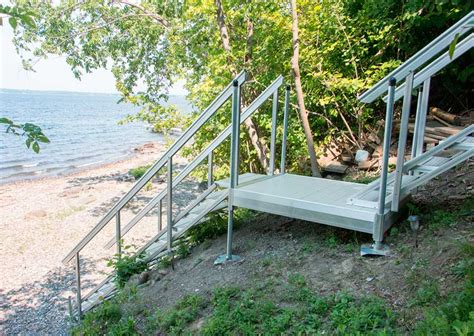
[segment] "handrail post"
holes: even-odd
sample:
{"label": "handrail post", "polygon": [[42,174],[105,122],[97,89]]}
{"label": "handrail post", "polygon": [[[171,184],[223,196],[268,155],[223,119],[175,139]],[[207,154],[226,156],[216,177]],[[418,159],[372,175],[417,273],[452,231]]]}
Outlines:
{"label": "handrail post", "polygon": [[76,281],[77,287],[76,296],[76,300],[78,316],[79,321],[82,317],[82,306],[81,287],[80,266],[80,259],[79,252],[77,252],[76,255],[75,261],[76,261],[75,265],[76,275]]}
{"label": "handrail post", "polygon": [[419,130],[421,119],[420,121],[421,115],[421,105],[422,99],[423,85],[418,86],[417,103],[414,129],[413,136],[412,144],[411,159],[412,159],[416,157],[416,149],[418,146],[418,128]]}
{"label": "handrail post", "polygon": [[239,142],[240,120],[240,96],[238,82],[234,81],[233,85],[234,85],[232,105],[232,123],[231,142],[230,175],[229,197],[228,204],[228,227],[226,260],[233,260],[232,249],[233,225],[233,214],[234,210],[233,203],[233,189],[237,187],[238,182],[239,160],[238,156],[239,152]]}
{"label": "handrail post", "polygon": [[116,214],[116,242],[117,254],[120,258],[122,252],[121,235],[121,226],[120,209]]}
{"label": "handrail post", "polygon": [[162,209],[163,203],[162,199],[160,199],[158,207],[158,215],[157,213],[158,219],[158,231],[159,233],[162,229]]}
{"label": "handrail post", "polygon": [[208,164],[208,174],[207,179],[208,179],[207,183],[209,189],[213,183],[213,151],[210,151],[207,162]]}
{"label": "handrail post", "polygon": [[288,119],[289,109],[290,87],[289,85],[286,86],[285,95],[284,110],[283,129],[282,144],[281,159],[280,170],[280,174],[284,174],[286,171],[286,162],[287,140]]}
{"label": "handrail post", "polygon": [[274,175],[275,167],[275,159],[276,135],[277,123],[278,101],[278,89],[277,87],[273,93],[272,102],[272,115],[271,134],[270,155],[270,159],[268,175]]}
{"label": "handrail post", "polygon": [[387,182],[388,168],[390,149],[392,126],[394,103],[394,95],[396,83],[396,79],[392,77],[389,81],[388,96],[386,108],[386,115],[384,135],[383,146],[382,171],[381,171],[377,214],[374,229],[375,250],[379,250],[382,248],[382,244],[384,229],[384,222],[385,202]]}
{"label": "handrail post", "polygon": [[168,157],[167,166],[167,249],[169,254],[173,253],[172,252],[172,228],[173,224],[172,203],[172,165],[173,167],[172,160],[172,156]]}
{"label": "handrail post", "polygon": [[427,113],[428,109],[429,97],[431,77],[423,81],[423,89],[421,97],[420,109],[419,114],[419,124],[416,130],[417,136],[415,152],[415,158],[423,153],[423,149],[425,129]]}
{"label": "handrail post", "polygon": [[233,176],[233,184],[232,188],[234,188],[238,185],[239,181],[239,167],[240,163],[239,160],[240,132],[240,115],[241,111],[240,106],[240,88],[237,81],[233,81],[234,88],[232,98],[232,121],[231,144],[231,176]]}
{"label": "handrail post", "polygon": [[405,80],[405,88],[400,125],[397,157],[395,175],[394,188],[392,192],[392,199],[391,210],[395,212],[399,210],[400,195],[401,191],[404,168],[405,156],[405,150],[408,132],[408,128],[411,105],[412,89],[413,86],[414,72],[410,71]]}

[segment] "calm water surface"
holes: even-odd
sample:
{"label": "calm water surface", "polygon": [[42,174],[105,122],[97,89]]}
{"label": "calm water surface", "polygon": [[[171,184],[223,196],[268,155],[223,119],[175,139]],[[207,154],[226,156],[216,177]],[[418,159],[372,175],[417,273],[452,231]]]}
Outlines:
{"label": "calm water surface", "polygon": [[[109,162],[123,158],[130,154],[134,147],[153,141],[163,141],[162,136],[149,131],[143,123],[131,123],[124,125],[118,125],[118,121],[127,115],[137,111],[136,107],[124,103],[116,104],[120,96],[111,94],[104,94],[10,90],[0,89],[0,116],[5,116],[16,122],[32,122],[42,127],[43,131],[50,140],[51,144],[42,144],[40,153],[36,154],[27,149],[23,139],[4,132],[4,128],[0,125],[0,183],[63,174],[89,166]],[[174,104],[185,113],[191,109],[183,96],[171,96],[169,103]]]}

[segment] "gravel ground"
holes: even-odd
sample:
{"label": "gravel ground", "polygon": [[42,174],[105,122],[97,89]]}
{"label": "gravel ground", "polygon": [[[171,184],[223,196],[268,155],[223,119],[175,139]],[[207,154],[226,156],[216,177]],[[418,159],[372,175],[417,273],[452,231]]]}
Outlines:
{"label": "gravel ground", "polygon": [[[64,266],[61,261],[65,256],[101,218],[106,212],[133,185],[134,179],[126,173],[131,168],[150,163],[160,156],[163,151],[159,144],[148,144],[138,149],[133,157],[122,161],[66,176],[10,184],[0,185],[0,260],[0,335],[66,335],[68,330],[67,311],[68,296],[74,297],[75,275],[72,264]],[[106,260],[112,256],[115,249],[104,250],[104,242],[114,236],[114,221],[111,221],[104,229],[81,253],[82,283],[83,293],[105,277],[101,272],[107,271]],[[140,192],[121,213],[123,226],[149,200],[166,186],[160,176],[147,191]],[[127,235],[126,244],[137,244],[156,233],[157,227],[156,216],[147,216]],[[176,192],[175,199],[180,206],[192,196],[192,192],[185,194]],[[196,190],[197,184],[191,181],[183,181],[183,189]],[[176,170],[183,166],[184,159],[176,159],[175,166]]]}

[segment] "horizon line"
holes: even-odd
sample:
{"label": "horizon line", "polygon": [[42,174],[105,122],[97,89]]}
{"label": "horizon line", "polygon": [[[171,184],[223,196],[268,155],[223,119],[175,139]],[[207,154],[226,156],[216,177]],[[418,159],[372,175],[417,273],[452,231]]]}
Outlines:
{"label": "horizon line", "polygon": [[[0,87],[0,90],[24,91],[44,92],[48,92],[69,93],[73,93],[94,94],[100,94],[115,95],[120,96],[122,95],[118,92],[94,91],[77,91],[69,90],[49,89],[45,90],[37,89],[26,89],[18,88],[4,87]],[[186,97],[186,95],[184,94],[170,94],[167,96],[181,96]]]}

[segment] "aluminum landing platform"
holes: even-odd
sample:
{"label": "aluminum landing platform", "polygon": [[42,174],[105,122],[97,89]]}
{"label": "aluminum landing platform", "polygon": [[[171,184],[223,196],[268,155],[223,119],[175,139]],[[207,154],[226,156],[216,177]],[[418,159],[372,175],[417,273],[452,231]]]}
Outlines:
{"label": "aluminum landing platform", "polygon": [[[368,233],[373,233],[377,210],[347,203],[350,197],[364,190],[367,186],[363,184],[289,174],[275,175],[244,174],[239,176],[239,182],[238,186],[231,195],[233,205],[244,208],[295,218],[352,230]],[[396,216],[387,209],[385,215],[385,229],[389,228]],[[229,179],[216,182],[221,188],[229,188]]]}

